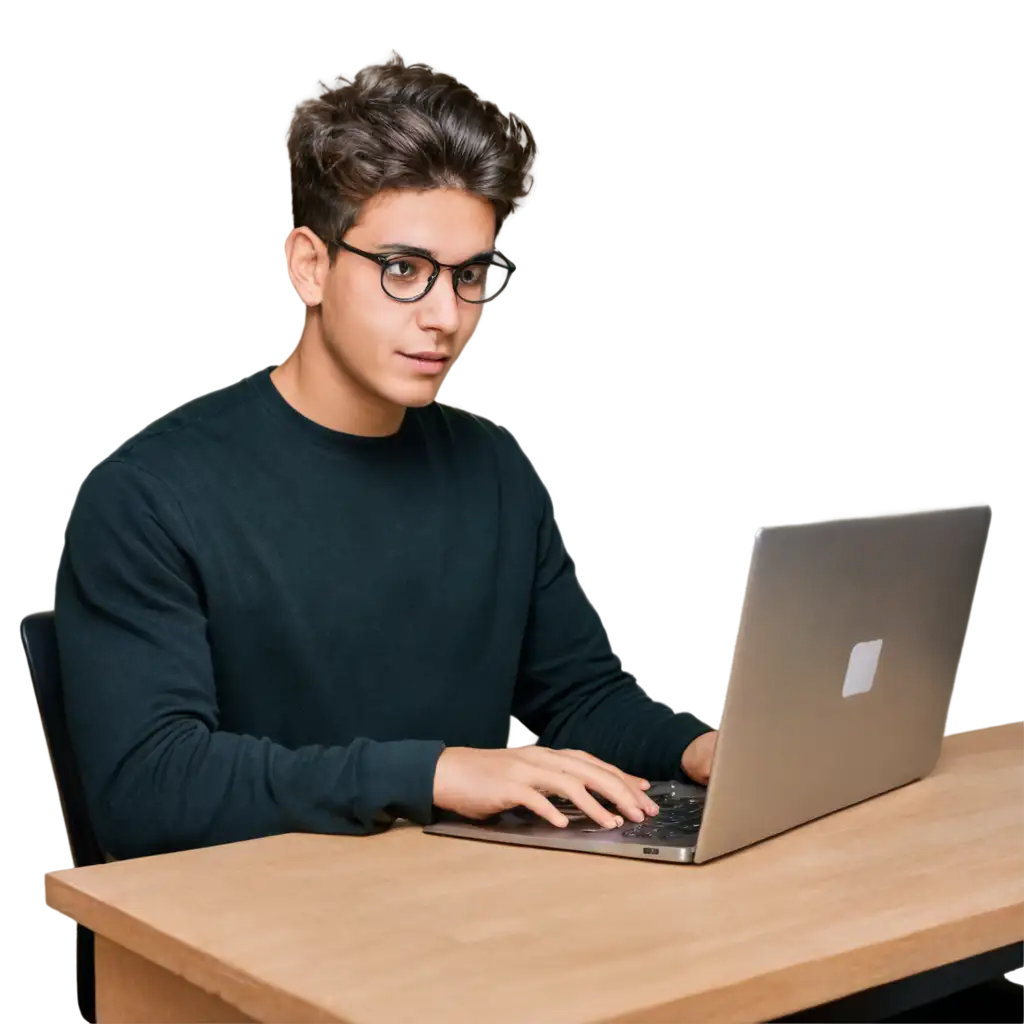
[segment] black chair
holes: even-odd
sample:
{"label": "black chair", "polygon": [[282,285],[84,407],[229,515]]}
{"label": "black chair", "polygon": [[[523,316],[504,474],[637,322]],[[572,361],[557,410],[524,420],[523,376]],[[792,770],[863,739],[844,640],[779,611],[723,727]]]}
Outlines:
{"label": "black chair", "polygon": [[[66,722],[54,617],[52,612],[33,613],[22,620],[20,630],[38,705],[62,809],[74,866],[79,867],[103,863],[105,858],[98,844],[87,812],[84,791],[72,750]],[[77,984],[79,1008],[84,1020],[96,1024],[95,1003],[94,933],[81,925],[77,925]]]}

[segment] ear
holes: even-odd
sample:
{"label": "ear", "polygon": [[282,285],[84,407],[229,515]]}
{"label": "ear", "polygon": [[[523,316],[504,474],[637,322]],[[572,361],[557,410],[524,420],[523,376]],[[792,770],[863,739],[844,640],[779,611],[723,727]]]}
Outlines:
{"label": "ear", "polygon": [[325,282],[330,268],[326,245],[308,227],[297,227],[287,237],[285,243],[287,265],[289,276],[296,291],[307,307],[319,306],[322,301]]}
{"label": "ear", "polygon": [[288,249],[289,243],[288,238],[290,230],[281,232],[279,257],[281,269],[281,279],[288,287],[288,293],[295,301],[295,311],[300,314],[305,307],[295,290],[288,267]]}

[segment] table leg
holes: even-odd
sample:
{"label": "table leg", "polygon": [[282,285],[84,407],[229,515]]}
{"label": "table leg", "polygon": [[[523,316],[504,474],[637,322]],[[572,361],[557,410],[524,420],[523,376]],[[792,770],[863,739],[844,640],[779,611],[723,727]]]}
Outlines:
{"label": "table leg", "polygon": [[992,981],[1024,965],[1024,943],[1018,942],[873,988],[779,1018],[768,1024],[805,1022],[882,1021],[907,1013],[907,1019],[916,1019],[915,1009]]}
{"label": "table leg", "polygon": [[120,1024],[125,1021],[140,1024],[247,1024],[254,1020],[232,1005],[116,943],[97,934],[95,940],[96,1016],[99,1024]]}

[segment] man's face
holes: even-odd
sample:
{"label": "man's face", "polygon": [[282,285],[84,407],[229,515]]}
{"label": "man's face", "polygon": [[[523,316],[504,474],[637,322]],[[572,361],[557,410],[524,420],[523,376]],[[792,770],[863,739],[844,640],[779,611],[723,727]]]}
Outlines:
{"label": "man's face", "polygon": [[[381,287],[381,266],[366,258],[341,248],[324,282],[321,306],[323,338],[329,356],[368,397],[403,407],[421,407],[433,401],[442,382],[477,327],[484,305],[463,301],[455,294],[452,272],[443,268],[427,294],[416,302],[400,302],[388,296]],[[373,254],[394,243],[425,248],[441,263],[456,264],[495,247],[495,214],[491,202],[457,189],[434,189],[422,192],[394,191],[382,193],[364,205],[359,221],[344,234],[345,242]],[[405,354],[436,351],[449,357],[438,372],[427,372]],[[390,271],[400,276],[410,271],[404,266]]]}

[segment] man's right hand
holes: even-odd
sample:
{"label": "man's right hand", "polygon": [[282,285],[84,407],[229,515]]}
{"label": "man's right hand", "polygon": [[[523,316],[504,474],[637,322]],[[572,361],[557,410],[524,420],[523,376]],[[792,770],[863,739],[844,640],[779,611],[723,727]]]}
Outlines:
{"label": "man's right hand", "polygon": [[482,819],[522,804],[555,825],[565,827],[569,821],[546,797],[555,794],[566,798],[604,827],[613,828],[623,824],[587,790],[593,790],[603,795],[633,821],[643,821],[647,814],[656,814],[659,808],[643,791],[651,784],[581,750],[553,749],[532,745],[518,748],[482,749],[467,747],[446,747],[437,762],[434,780],[433,804],[465,817]]}

